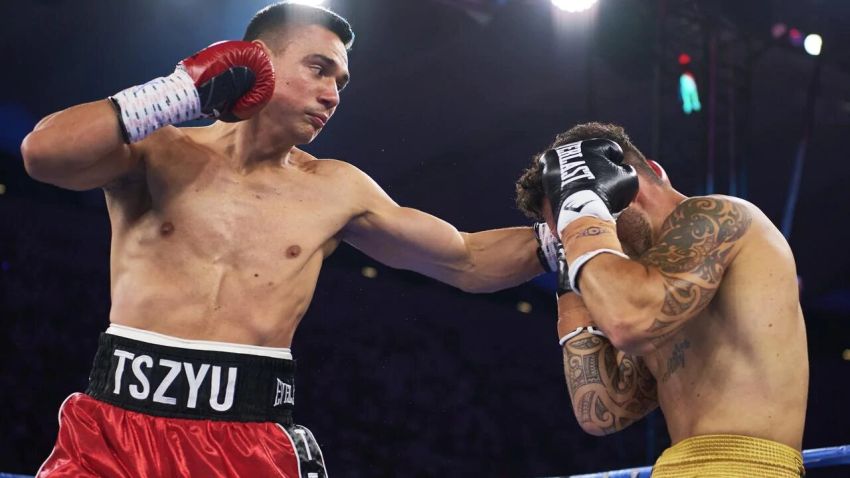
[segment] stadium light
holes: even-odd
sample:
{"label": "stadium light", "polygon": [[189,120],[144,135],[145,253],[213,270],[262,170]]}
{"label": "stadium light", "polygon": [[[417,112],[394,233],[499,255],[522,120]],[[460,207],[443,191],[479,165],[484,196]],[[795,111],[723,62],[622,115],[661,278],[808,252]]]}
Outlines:
{"label": "stadium light", "polygon": [[559,9],[567,12],[574,13],[584,11],[590,9],[593,5],[597,3],[597,0],[551,0],[552,4]]}
{"label": "stadium light", "polygon": [[295,3],[313,6],[320,6],[324,4],[326,0],[289,0],[293,3]]}
{"label": "stadium light", "polygon": [[817,34],[810,34],[805,37],[804,44],[804,48],[807,53],[813,56],[817,56],[820,55],[823,43],[822,37]]}

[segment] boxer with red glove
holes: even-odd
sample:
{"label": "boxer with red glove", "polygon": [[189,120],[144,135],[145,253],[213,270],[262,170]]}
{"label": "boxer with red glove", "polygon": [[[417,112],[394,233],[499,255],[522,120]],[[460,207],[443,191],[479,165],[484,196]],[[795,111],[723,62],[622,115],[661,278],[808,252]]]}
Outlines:
{"label": "boxer with red glove", "polygon": [[223,41],[212,45],[181,61],[171,75],[154,79],[142,85],[128,88],[110,97],[117,110],[122,134],[127,143],[136,143],[163,126],[201,118],[215,118],[228,122],[245,120],[262,108],[270,99],[274,90],[275,76],[271,60],[259,44],[245,41]]}

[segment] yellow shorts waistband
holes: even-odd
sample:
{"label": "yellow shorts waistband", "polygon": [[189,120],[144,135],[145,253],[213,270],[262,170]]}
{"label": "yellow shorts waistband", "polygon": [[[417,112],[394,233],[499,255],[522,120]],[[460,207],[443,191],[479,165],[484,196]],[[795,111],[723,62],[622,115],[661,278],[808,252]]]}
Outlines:
{"label": "yellow shorts waistband", "polygon": [[804,475],[803,459],[799,451],[784,444],[764,439],[735,435],[704,435],[685,439],[664,451],[653,467],[652,478],[721,477],[745,477],[798,478]]}

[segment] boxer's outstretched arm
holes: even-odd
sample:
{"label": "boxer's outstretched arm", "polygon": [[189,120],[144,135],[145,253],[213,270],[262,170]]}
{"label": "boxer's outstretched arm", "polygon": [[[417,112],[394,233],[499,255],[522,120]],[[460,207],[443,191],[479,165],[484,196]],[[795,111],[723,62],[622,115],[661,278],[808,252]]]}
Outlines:
{"label": "boxer's outstretched arm", "polygon": [[355,197],[362,199],[361,212],[344,229],[342,238],[368,255],[389,266],[418,272],[469,292],[489,292],[518,285],[544,272],[536,253],[537,243],[532,227],[505,228],[473,233],[463,233],[447,222],[418,210],[399,206],[366,175],[359,172],[352,179],[357,185]]}
{"label": "boxer's outstretched arm", "polygon": [[[585,331],[566,341],[562,348],[565,376],[574,413],[579,424],[586,433],[598,436],[606,435],[622,430],[643,417],[657,407],[657,383],[641,357],[618,351],[607,338]],[[581,298],[571,292],[560,296],[558,303],[558,322],[559,336],[564,336],[576,327],[593,324],[590,315]]]}
{"label": "boxer's outstretched arm", "polygon": [[115,110],[108,99],[75,106],[47,116],[38,123],[32,132],[27,135],[21,146],[25,167],[29,175],[37,180],[72,190],[84,190],[103,186],[139,167],[141,157],[136,148],[126,144],[123,139]]}
{"label": "boxer's outstretched arm", "polygon": [[[713,298],[727,269],[736,256],[753,219],[751,212],[743,202],[727,198],[711,196],[686,199],[665,220],[656,244],[635,261],[612,254],[601,254],[588,261],[580,271],[578,285],[588,308],[601,329],[605,331],[618,349],[632,353],[645,354],[674,334],[689,320],[701,312]],[[566,229],[563,236],[568,263],[575,264],[584,253],[601,248],[620,249],[613,223],[591,219],[580,219]]]}

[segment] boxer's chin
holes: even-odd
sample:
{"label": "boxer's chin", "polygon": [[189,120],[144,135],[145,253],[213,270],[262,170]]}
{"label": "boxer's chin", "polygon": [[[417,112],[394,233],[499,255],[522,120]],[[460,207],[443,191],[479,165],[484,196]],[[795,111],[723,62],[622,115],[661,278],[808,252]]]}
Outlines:
{"label": "boxer's chin", "polygon": [[621,213],[617,219],[617,234],[625,253],[631,257],[638,257],[648,250],[652,245],[652,235],[649,221],[638,211],[631,208],[627,208]]}

